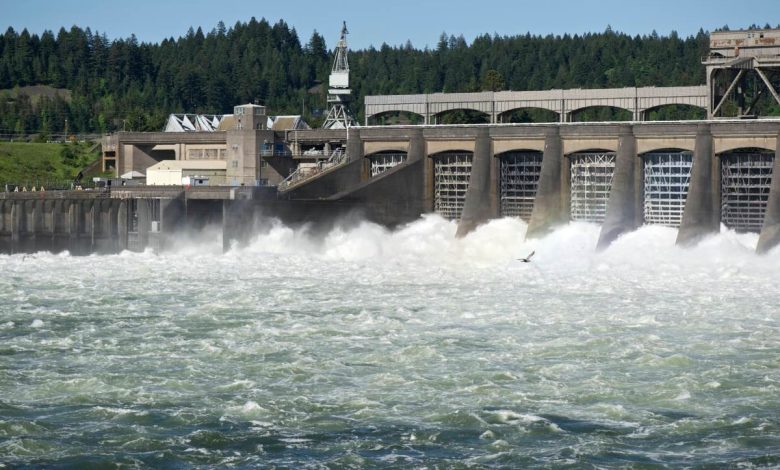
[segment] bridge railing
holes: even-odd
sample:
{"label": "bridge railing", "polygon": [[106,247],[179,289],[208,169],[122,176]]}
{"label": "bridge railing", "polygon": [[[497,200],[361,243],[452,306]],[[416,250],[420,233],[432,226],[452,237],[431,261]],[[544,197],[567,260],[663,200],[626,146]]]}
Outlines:
{"label": "bridge railing", "polygon": [[301,164],[297,169],[278,185],[278,191],[286,191],[316,176],[341,166],[349,161],[348,155],[344,149],[340,147],[333,151],[328,160],[319,162],[314,164]]}

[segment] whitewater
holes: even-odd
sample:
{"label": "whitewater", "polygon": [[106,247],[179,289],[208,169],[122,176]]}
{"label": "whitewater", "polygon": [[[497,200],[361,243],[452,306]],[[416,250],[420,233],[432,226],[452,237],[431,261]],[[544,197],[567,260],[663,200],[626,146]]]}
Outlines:
{"label": "whitewater", "polygon": [[[599,226],[573,222],[540,239],[525,241],[526,223],[510,218],[491,221],[461,240],[455,237],[457,223],[431,215],[392,231],[367,222],[345,224],[323,234],[270,221],[248,244],[223,252],[219,231],[207,231],[181,239],[174,250],[87,257],[43,253],[0,257],[0,468],[82,467],[491,468],[568,467],[574,468],[651,467],[780,467],[780,249],[761,256],[754,254],[758,236],[725,230],[688,249],[675,247],[676,229],[649,225],[623,236],[603,252],[595,252]],[[517,261],[535,251],[531,264]]]}

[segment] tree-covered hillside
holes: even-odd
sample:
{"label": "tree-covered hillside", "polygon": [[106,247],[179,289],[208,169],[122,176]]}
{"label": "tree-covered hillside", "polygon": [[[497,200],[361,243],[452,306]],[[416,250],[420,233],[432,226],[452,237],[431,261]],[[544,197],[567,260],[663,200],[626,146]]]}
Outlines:
{"label": "tree-covered hillside", "polygon": [[[333,54],[322,35],[315,31],[304,44],[295,30],[282,21],[274,24],[254,19],[228,28],[220,22],[210,33],[191,29],[184,37],[167,39],[158,44],[139,43],[134,37],[110,41],[105,35],[76,27],[37,35],[9,28],[0,38],[0,91],[0,127],[0,133],[52,133],[67,132],[105,132],[123,128],[130,130],[159,130],[170,112],[229,113],[235,104],[260,100],[273,114],[300,113],[303,106],[310,121],[312,111],[325,108],[325,88]],[[702,30],[695,36],[631,36],[609,30],[597,34],[553,36],[522,35],[507,37],[483,35],[468,44],[463,37],[442,35],[436,49],[416,49],[411,46],[372,48],[350,52],[352,87],[356,95],[355,111],[361,114],[363,95],[372,94],[472,91],[484,89],[536,90],[553,88],[690,85],[704,83],[704,70],[699,60],[708,50],[708,34]],[[14,87],[45,84],[53,88],[70,90],[69,96],[61,94],[31,98],[23,93],[11,93]]]}

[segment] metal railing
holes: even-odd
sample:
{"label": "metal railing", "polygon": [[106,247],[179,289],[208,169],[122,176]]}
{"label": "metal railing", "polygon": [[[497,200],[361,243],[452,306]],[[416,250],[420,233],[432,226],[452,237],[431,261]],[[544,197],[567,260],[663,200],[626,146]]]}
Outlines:
{"label": "metal railing", "polygon": [[278,185],[278,191],[286,191],[318,175],[341,166],[349,161],[348,155],[344,149],[340,147],[334,150],[328,160],[319,162],[310,166],[305,166],[301,165]]}
{"label": "metal railing", "polygon": [[293,153],[288,149],[279,150],[277,149],[262,149],[259,154],[264,157],[275,156],[288,157],[293,156]]}

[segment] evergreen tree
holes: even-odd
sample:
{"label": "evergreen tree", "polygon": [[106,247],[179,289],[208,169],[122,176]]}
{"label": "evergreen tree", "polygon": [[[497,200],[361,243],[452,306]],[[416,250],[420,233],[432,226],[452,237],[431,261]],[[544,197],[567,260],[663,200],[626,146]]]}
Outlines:
{"label": "evergreen tree", "polygon": [[[156,44],[140,43],[136,37],[109,40],[104,33],[76,27],[38,35],[8,28],[0,38],[0,91],[0,115],[0,133],[63,132],[67,118],[70,132],[105,132],[120,129],[126,122],[135,130],[159,130],[169,112],[229,113],[235,104],[261,100],[272,113],[299,113],[305,96],[306,113],[326,107],[325,89],[333,57],[323,36],[315,30],[303,47],[296,30],[281,20],[274,24],[253,18],[228,28],[222,21],[206,35],[201,28],[190,28],[183,37],[166,39]],[[602,33],[556,36],[520,35],[516,36],[480,35],[470,45],[463,36],[441,34],[435,49],[416,49],[410,44],[350,51],[351,85],[356,96],[355,109],[361,122],[364,95],[383,94],[549,89],[553,88],[692,85],[704,83],[704,71],[699,58],[707,53],[709,36],[703,29],[694,36],[682,37],[675,33],[630,37],[609,27]],[[34,99],[9,90],[30,85],[43,85],[70,90],[51,99]],[[483,118],[462,113],[461,118],[474,121]]]}

